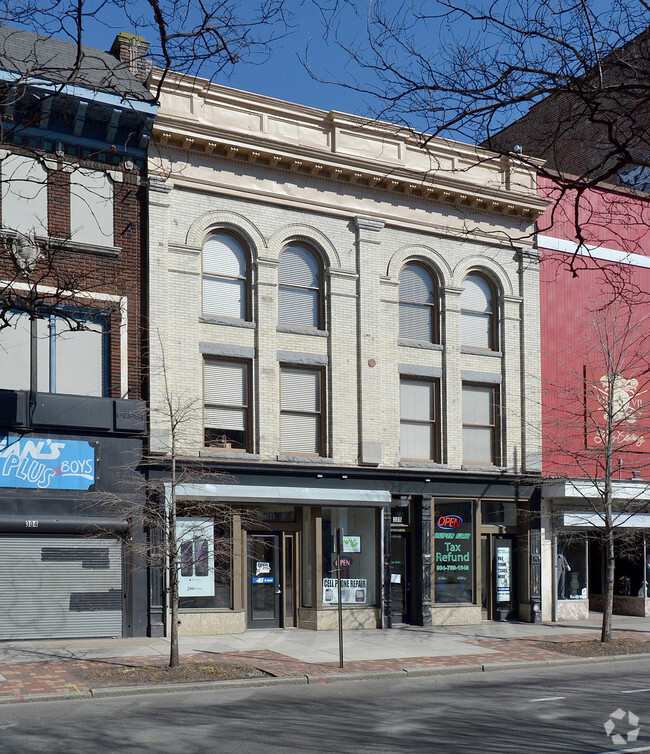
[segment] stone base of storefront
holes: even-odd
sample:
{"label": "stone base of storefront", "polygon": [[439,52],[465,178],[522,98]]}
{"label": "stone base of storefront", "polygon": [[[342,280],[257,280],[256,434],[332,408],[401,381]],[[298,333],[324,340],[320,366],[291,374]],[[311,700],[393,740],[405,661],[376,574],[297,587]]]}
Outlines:
{"label": "stone base of storefront", "polygon": [[468,605],[470,606],[447,606],[433,607],[431,610],[431,623],[436,626],[451,625],[473,625],[482,623],[482,611],[480,606]]}
{"label": "stone base of storefront", "polygon": [[558,600],[557,605],[557,621],[582,620],[586,620],[589,616],[589,600],[585,599],[577,599],[575,600]]}
{"label": "stone base of storefront", "polygon": [[239,633],[243,633],[246,629],[246,615],[244,611],[181,612],[179,619],[179,635],[184,636],[200,636]]}
{"label": "stone base of storefront", "polygon": [[[322,609],[306,608],[299,608],[298,613],[298,627],[303,629],[316,630],[336,630],[338,626],[338,610],[331,608]],[[354,629],[373,629],[381,627],[381,616],[378,608],[343,608],[343,628],[347,630]]]}
{"label": "stone base of storefront", "polygon": [[[642,597],[625,596],[615,595],[613,603],[613,613],[617,615],[624,615],[646,617],[650,617],[650,599]],[[591,610],[598,612],[603,612],[604,600],[603,595],[591,595],[589,601],[589,606]]]}

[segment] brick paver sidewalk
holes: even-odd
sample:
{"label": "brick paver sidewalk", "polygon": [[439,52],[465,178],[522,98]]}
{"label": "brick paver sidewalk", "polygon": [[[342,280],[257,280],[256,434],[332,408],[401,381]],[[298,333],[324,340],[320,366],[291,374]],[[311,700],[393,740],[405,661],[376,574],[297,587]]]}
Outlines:
{"label": "brick paver sidewalk", "polygon": [[[229,662],[252,665],[274,677],[281,677],[342,675],[361,672],[367,673],[426,668],[430,669],[483,664],[497,665],[503,663],[568,659],[567,655],[551,651],[539,645],[539,641],[548,642],[548,636],[535,638],[467,639],[466,644],[488,651],[462,655],[355,661],[345,661],[344,669],[338,668],[338,662],[326,663],[311,663],[302,661],[267,650],[218,653],[203,652],[183,655],[183,662]],[[129,666],[145,664],[167,664],[166,656],[149,657],[86,659],[64,659],[35,662],[10,662],[0,664],[0,701],[26,701],[33,696],[71,694],[86,695],[90,688],[89,682],[80,680],[83,676],[88,677],[88,672],[108,664]],[[582,633],[557,637],[561,641],[589,638]],[[626,631],[617,632],[617,636],[629,635]]]}

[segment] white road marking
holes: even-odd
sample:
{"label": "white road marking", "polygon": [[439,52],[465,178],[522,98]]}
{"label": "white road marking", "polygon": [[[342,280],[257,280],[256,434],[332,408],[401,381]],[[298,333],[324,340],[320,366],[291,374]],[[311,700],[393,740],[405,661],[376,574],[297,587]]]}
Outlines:
{"label": "white road marking", "polygon": [[531,702],[543,702],[548,701],[563,700],[567,698],[564,696],[556,696],[554,697],[548,697],[532,699],[528,700]]}
{"label": "white road marking", "polygon": [[600,752],[597,754],[640,754],[643,752],[650,752],[650,746],[641,747],[628,749],[619,749]]}
{"label": "white road marking", "polygon": [[650,688],[640,688],[642,689],[629,690],[625,690],[620,693],[624,694],[633,694],[646,692],[650,692]]}

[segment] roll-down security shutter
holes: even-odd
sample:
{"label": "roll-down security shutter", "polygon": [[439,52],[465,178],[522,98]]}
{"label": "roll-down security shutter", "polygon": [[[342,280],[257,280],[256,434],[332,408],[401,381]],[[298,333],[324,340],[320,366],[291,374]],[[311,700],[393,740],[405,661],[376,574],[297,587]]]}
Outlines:
{"label": "roll-down security shutter", "polygon": [[115,537],[89,539],[78,537],[0,537],[0,639],[62,638],[116,636],[122,636],[122,590],[121,545]]}

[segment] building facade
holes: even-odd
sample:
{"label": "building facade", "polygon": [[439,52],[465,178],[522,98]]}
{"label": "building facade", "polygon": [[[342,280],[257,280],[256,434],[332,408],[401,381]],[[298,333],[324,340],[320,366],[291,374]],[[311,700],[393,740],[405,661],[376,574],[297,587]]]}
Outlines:
{"label": "building facade", "polygon": [[142,279],[146,257],[146,151],[149,127],[156,110],[151,96],[130,68],[128,57],[134,38],[121,34],[110,53],[4,27],[0,29],[0,73],[3,115],[3,140],[0,151],[1,193],[0,268],[2,315],[0,338],[0,575],[4,608],[0,639],[147,635],[147,569],[137,567],[124,544],[146,542],[146,532],[137,522],[146,496],[135,468],[141,461],[147,421],[143,390],[144,312]]}
{"label": "building facade", "polygon": [[[345,627],[385,627],[397,623],[473,623],[484,617],[522,616],[529,620],[539,612],[539,526],[533,488],[522,482],[540,469],[538,257],[532,246],[533,221],[546,204],[537,197],[534,170],[454,142],[433,141],[427,154],[396,128],[216,86],[207,81],[171,75],[164,80],[150,157],[151,453],[157,458],[161,500],[173,494],[179,510],[181,634],[238,632],[258,626],[335,628],[338,600],[342,600]],[[151,598],[165,628],[164,584]],[[178,472],[172,486],[168,469],[172,459]]]}
{"label": "building facade", "polygon": [[638,79],[650,40],[647,30],[603,59],[602,64],[531,107],[528,113],[489,139],[493,149],[512,150],[544,162],[539,178],[539,194],[549,200],[549,209],[539,218],[537,243],[541,256],[540,276],[542,372],[543,476],[550,478],[543,488],[543,615],[546,620],[586,618],[590,610],[602,611],[604,602],[606,497],[611,486],[615,546],[614,613],[650,615],[649,513],[650,507],[647,389],[650,374],[647,363],[648,317],[650,313],[650,243],[647,231],[650,219],[647,121],[647,99],[635,96],[632,82]]}

